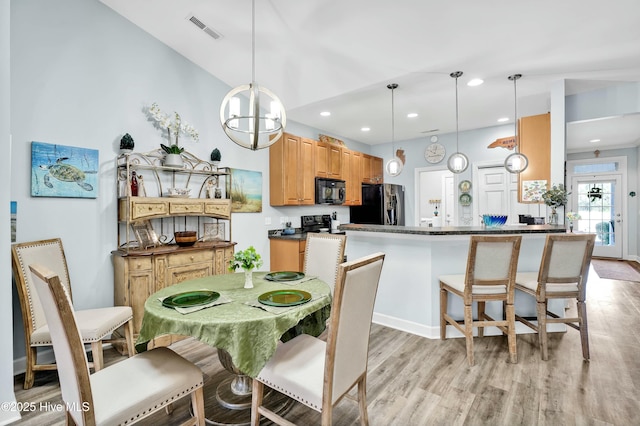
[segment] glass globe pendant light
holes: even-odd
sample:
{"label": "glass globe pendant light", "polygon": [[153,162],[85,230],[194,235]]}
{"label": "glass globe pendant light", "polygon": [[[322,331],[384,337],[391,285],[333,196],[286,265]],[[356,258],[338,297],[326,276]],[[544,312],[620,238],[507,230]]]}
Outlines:
{"label": "glass globe pendant light", "polygon": [[392,145],[392,157],[386,164],[385,168],[387,173],[391,176],[395,176],[399,175],[402,171],[404,163],[396,156],[395,149],[395,128],[394,124],[395,119],[394,108],[394,91],[398,86],[398,84],[394,83],[391,84],[387,85],[387,88],[391,90],[391,111]]}
{"label": "glass globe pendant light", "polygon": [[[256,150],[268,147],[277,141],[283,133],[286,123],[286,112],[279,98],[267,88],[261,87],[255,82],[255,0],[252,0],[252,83],[236,87],[227,93],[222,102],[220,109],[220,121],[225,134],[235,143],[245,148]],[[268,111],[264,108],[268,106]]]}
{"label": "glass globe pendant light", "polygon": [[519,141],[517,129],[518,129],[517,106],[517,100],[516,81],[523,76],[520,74],[513,74],[507,78],[514,83],[514,124],[515,152],[506,157],[504,164],[505,169],[509,172],[515,174],[523,172],[528,166],[528,158],[523,154],[519,152]]}
{"label": "glass globe pendant light", "polygon": [[459,151],[459,130],[458,107],[458,78],[463,75],[462,71],[451,72],[450,77],[455,78],[455,84],[456,92],[455,90],[456,102],[456,152],[450,156],[447,162],[447,166],[450,171],[455,174],[459,174],[463,172],[468,168],[469,162],[468,157],[464,154]]}

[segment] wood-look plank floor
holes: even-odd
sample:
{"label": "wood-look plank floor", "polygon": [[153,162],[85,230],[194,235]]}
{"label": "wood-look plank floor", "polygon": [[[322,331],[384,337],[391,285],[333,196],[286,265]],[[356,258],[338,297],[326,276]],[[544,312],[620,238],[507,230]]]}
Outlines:
{"label": "wood-look plank floor", "polygon": [[[537,334],[517,335],[518,364],[509,364],[506,336],[475,338],[475,366],[467,367],[464,339],[432,340],[373,324],[371,334],[367,393],[370,425],[634,425],[640,423],[640,283],[601,279],[591,270],[588,287],[588,307],[591,356],[591,362],[582,361],[579,333],[574,330],[550,335],[550,360],[541,361],[537,345]],[[172,348],[201,367],[206,375],[205,399],[214,400],[213,378],[223,372],[214,349],[191,338],[174,344]],[[36,373],[36,386],[26,391],[22,389],[22,375],[16,377],[15,390],[18,401],[56,404],[61,402],[56,372]],[[38,410],[23,414],[20,425],[64,425],[64,413]],[[172,414],[158,413],[143,423],[150,425],[177,425],[187,418],[187,400],[176,403]],[[334,410],[334,425],[359,425],[357,404],[344,399]],[[296,403],[287,415],[289,419],[300,425],[319,424],[321,415]],[[104,359],[108,365],[124,359],[111,349]],[[207,412],[216,411],[213,403]]]}

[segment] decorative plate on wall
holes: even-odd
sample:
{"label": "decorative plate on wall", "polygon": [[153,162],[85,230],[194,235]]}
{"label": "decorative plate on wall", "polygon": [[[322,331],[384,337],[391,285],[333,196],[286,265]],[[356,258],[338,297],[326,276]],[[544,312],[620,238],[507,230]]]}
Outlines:
{"label": "decorative plate on wall", "polygon": [[462,206],[469,206],[471,203],[472,199],[471,195],[467,193],[460,194],[459,201]]}
{"label": "decorative plate on wall", "polygon": [[460,191],[464,193],[468,193],[470,191],[471,187],[471,183],[469,180],[465,180],[459,183],[459,187]]}

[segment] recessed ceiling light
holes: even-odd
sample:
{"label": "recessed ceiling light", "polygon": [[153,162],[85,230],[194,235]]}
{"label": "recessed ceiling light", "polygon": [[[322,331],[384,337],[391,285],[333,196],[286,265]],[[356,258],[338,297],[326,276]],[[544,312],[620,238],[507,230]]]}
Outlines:
{"label": "recessed ceiling light", "polygon": [[484,81],[483,80],[478,78],[475,78],[471,80],[467,83],[467,85],[472,87],[482,85]]}
{"label": "recessed ceiling light", "polygon": [[362,126],[361,131],[366,132],[370,131],[370,128],[368,127],[363,127]]}
{"label": "recessed ceiling light", "polygon": [[416,113],[408,113],[407,116],[409,118],[414,118],[418,116],[418,114]]}
{"label": "recessed ceiling light", "polygon": [[504,117],[500,118],[496,121],[501,122],[505,122],[509,121],[509,118],[507,117]]}
{"label": "recessed ceiling light", "polygon": [[320,113],[321,116],[326,117],[331,115],[331,112],[327,111],[324,111]]}
{"label": "recessed ceiling light", "polygon": [[599,142],[602,140],[598,139],[593,139],[588,142],[595,143]]}

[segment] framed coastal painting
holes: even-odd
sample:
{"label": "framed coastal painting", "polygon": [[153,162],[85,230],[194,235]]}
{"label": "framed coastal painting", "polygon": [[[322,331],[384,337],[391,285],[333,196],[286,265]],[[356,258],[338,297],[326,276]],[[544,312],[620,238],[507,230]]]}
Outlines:
{"label": "framed coastal painting", "polygon": [[231,188],[227,188],[227,193],[230,194],[231,202],[231,212],[240,213],[249,213],[262,212],[262,173],[258,171],[254,171],[239,169],[230,168],[230,178]]}
{"label": "framed coastal painting", "polygon": [[98,198],[98,175],[99,161],[98,150],[39,142],[34,141],[31,145],[31,195],[37,197]]}

